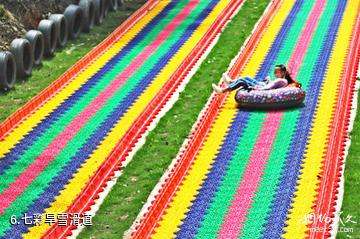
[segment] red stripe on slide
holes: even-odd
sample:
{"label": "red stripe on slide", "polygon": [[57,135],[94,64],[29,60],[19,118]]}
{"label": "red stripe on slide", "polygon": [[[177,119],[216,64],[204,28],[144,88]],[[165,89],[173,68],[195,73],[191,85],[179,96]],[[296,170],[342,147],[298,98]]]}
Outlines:
{"label": "red stripe on slide", "polygon": [[[339,192],[338,190],[341,174],[342,167],[344,167],[344,155],[345,149],[346,133],[350,124],[350,118],[352,102],[355,89],[356,78],[360,57],[360,8],[359,8],[356,22],[353,28],[353,35],[351,44],[348,49],[349,51],[342,77],[339,88],[339,93],[336,104],[333,105],[334,110],[333,121],[329,135],[329,143],[324,157],[324,162],[323,171],[321,175],[322,180],[319,186],[317,198],[315,202],[314,213],[318,216],[325,216],[335,218],[337,196]],[[308,225],[308,227],[325,229],[327,230],[312,231],[308,230],[307,233],[309,234],[308,238],[328,238],[331,236],[330,231],[334,223],[324,223],[328,220],[315,220],[314,224]]]}
{"label": "red stripe on slide", "polygon": [[[231,204],[225,218],[223,219],[223,223],[219,232],[220,238],[234,238],[242,233],[241,229],[245,220],[249,208],[251,207],[252,199],[261,181],[261,176],[267,160],[269,156],[282,119],[283,113],[282,111],[267,113],[262,130],[251,155],[248,165]],[[325,5],[325,1],[318,1],[312,9],[303,28],[294,50],[289,64],[294,66],[293,71],[294,77],[296,77],[306,52],[316,28],[318,20],[322,13]]]}
{"label": "red stripe on slide", "polygon": [[199,2],[199,0],[191,0],[180,12],[162,31],[153,42],[144,49],[125,69],[120,75],[115,78],[113,82],[102,92],[65,128],[63,132],[59,134],[35,160],[30,166],[26,168],[4,192],[0,194],[0,214],[4,214],[6,208],[10,206],[16,199],[31,183],[41,172],[64,148],[68,143],[91,118],[110,98],[123,84],[130,77],[139,69],[142,65],[161,45],[174,31],[179,24],[190,14],[193,9]]}
{"label": "red stripe on slide", "polygon": [[[236,9],[243,3],[243,0],[235,0],[230,2],[228,6],[224,10],[216,19],[212,24],[209,29],[192,51],[181,64],[156,96],[136,120],[131,127],[113,150],[110,155],[91,178],[82,192],[73,202],[68,209],[66,213],[83,213],[90,210],[91,205],[95,203],[94,201],[98,196],[102,189],[119,168],[126,157],[130,152],[140,137],[146,132],[148,127],[162,108],[167,102],[196,63],[223,28]],[[72,230],[77,228],[71,225],[65,226],[61,226],[54,224],[46,233],[42,238],[64,238],[72,234]]]}
{"label": "red stripe on slide", "polygon": [[[195,129],[185,150],[179,157],[171,173],[165,181],[156,197],[154,201],[152,201],[147,213],[145,213],[139,224],[135,228],[135,230],[132,234],[132,238],[147,238],[151,235],[158,220],[166,208],[172,196],[176,191],[180,182],[186,173],[188,168],[196,155],[211,128],[213,121],[218,113],[226,98],[226,94],[222,95],[217,95],[212,98],[208,108],[205,111],[195,128]],[[229,72],[230,76],[235,78],[235,76],[239,75],[264,32],[267,26],[276,13],[282,1],[273,1],[268,10],[261,19],[258,26],[249,39],[239,56],[234,65]],[[238,1],[237,4],[239,5],[244,1]],[[232,4],[237,2],[232,0]]]}
{"label": "red stripe on slide", "polygon": [[154,7],[161,0],[148,0],[144,5],[133,14],[125,21],[112,33],[92,50],[87,54],[73,66],[63,74],[55,81],[37,95],[30,100],[23,106],[16,111],[3,122],[0,125],[0,141],[5,139],[5,137],[25,119],[56,94],[73,80],[81,71],[89,66],[95,60],[101,56],[106,51],[117,41],[144,16],[146,15],[148,11]]}

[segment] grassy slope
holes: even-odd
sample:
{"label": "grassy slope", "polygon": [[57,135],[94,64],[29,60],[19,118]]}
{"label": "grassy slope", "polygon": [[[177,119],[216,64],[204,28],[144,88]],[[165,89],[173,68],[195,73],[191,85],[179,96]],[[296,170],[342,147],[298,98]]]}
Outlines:
{"label": "grassy slope", "polygon": [[[81,233],[79,238],[107,238],[105,239],[122,237],[124,231],[128,229],[136,217],[149,194],[160,178],[172,160],[176,155],[186,136],[187,136],[199,113],[205,104],[212,91],[210,84],[218,81],[232,59],[238,53],[239,49],[268,4],[270,0],[247,0],[240,12],[227,27],[221,36],[219,41],[215,47],[191,80],[172,109],[160,121],[156,128],[148,135],[146,143],[139,151],[133,159],[125,169],[123,174],[101,206],[99,211],[93,220],[93,226],[87,228]],[[175,125],[179,127],[172,127]]]}
{"label": "grassy slope", "polygon": [[61,49],[56,52],[56,56],[51,59],[44,60],[41,67],[34,68],[32,76],[17,82],[15,89],[6,93],[0,92],[0,123],[11,114],[55,80],[63,73],[87,53],[104,39],[120,25],[131,13],[142,5],[146,0],[133,0],[120,8],[118,12],[110,12],[101,26],[97,26],[88,34],[83,34],[76,40],[68,42],[65,48]]}
{"label": "grassy slope", "polygon": [[[344,229],[338,231],[337,238],[343,239],[348,238],[360,238],[360,198],[359,194],[360,184],[360,122],[360,99],[357,104],[358,109],[353,130],[351,134],[351,138],[352,142],[350,147],[348,156],[346,160],[345,173],[345,187],[343,205],[341,210],[342,212],[341,217],[344,221],[344,225],[338,225]],[[347,216],[352,216],[351,221],[355,222],[357,223],[347,222]],[[352,232],[347,232],[347,228],[351,228]]]}

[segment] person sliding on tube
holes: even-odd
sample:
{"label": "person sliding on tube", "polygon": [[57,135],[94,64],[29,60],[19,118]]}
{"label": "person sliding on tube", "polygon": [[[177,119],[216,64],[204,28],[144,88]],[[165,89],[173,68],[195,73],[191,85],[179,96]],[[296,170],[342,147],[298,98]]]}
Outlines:
{"label": "person sliding on tube", "polygon": [[220,94],[238,89],[240,88],[248,91],[253,90],[266,90],[282,88],[288,86],[300,86],[300,84],[292,79],[285,65],[280,64],[275,66],[274,72],[275,80],[271,81],[270,77],[268,75],[264,80],[260,80],[249,77],[245,77],[239,78],[233,81],[226,73],[223,76],[226,87],[222,88],[214,84],[212,84],[214,91]]}

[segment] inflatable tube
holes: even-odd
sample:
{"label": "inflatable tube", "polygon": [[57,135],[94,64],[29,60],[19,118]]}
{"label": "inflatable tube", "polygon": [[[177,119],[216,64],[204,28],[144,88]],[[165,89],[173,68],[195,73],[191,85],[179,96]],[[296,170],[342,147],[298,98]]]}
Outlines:
{"label": "inflatable tube", "polygon": [[106,0],[93,0],[95,8],[95,23],[97,24],[101,24],[103,22],[104,18],[105,1]]}
{"label": "inflatable tube", "polygon": [[30,43],[27,39],[17,38],[12,41],[10,45],[10,52],[14,55],[16,64],[16,68],[17,76],[20,77],[25,77],[31,75],[33,66],[34,58],[32,48]]}
{"label": "inflatable tube", "polygon": [[305,93],[304,90],[298,87],[287,87],[278,89],[270,90],[253,90],[249,92],[248,91],[240,90],[235,94],[235,99],[241,108],[256,109],[280,109],[289,108],[301,105],[305,97]]}
{"label": "inflatable tube", "polygon": [[0,52],[0,89],[4,91],[6,91],[10,89],[14,86],[16,79],[16,66],[15,59],[12,53],[8,51],[4,51],[6,52]]}
{"label": "inflatable tube", "polygon": [[56,27],[57,37],[57,46],[61,48],[65,46],[67,42],[68,38],[68,27],[67,20],[63,14],[52,14],[51,16],[50,14],[49,20],[52,20],[54,23]]}
{"label": "inflatable tube", "polygon": [[68,24],[68,36],[70,39],[74,39],[78,37],[81,32],[82,24],[83,13],[82,9],[79,6],[72,4],[66,8],[64,12],[64,16],[66,17]]}
{"label": "inflatable tube", "polygon": [[116,11],[118,8],[118,0],[108,0],[109,2],[109,10],[114,11]]}
{"label": "inflatable tube", "polygon": [[88,32],[94,27],[95,19],[95,8],[93,0],[80,0],[79,5],[83,12],[83,21],[82,28],[83,32]]}
{"label": "inflatable tube", "polygon": [[43,34],[39,31],[35,30],[30,30],[25,34],[25,38],[30,42],[32,48],[34,60],[34,66],[36,66],[40,65],[41,62],[43,57],[44,51],[44,38]]}
{"label": "inflatable tube", "polygon": [[50,20],[41,20],[39,24],[38,29],[43,34],[44,38],[44,55],[47,56],[51,56],[53,55],[56,48],[57,40],[57,34],[56,27],[54,22]]}

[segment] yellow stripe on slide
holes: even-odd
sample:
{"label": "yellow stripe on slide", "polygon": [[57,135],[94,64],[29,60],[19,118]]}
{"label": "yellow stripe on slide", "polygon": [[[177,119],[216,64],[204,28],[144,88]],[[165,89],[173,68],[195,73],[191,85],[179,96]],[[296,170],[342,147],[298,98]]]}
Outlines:
{"label": "yellow stripe on slide", "polygon": [[[200,188],[200,186],[204,179],[206,174],[209,172],[210,166],[220,149],[220,145],[225,139],[226,134],[236,113],[234,110],[222,110],[220,113],[205,142],[202,149],[197,156],[193,164],[189,173],[183,181],[172,202],[170,203],[171,207],[166,210],[167,214],[163,215],[162,219],[159,223],[159,227],[155,228],[155,233],[150,238],[157,238],[161,239],[166,238],[175,238],[175,233],[179,230],[178,227],[181,223],[181,219],[185,218],[184,212],[188,211],[188,207],[191,206],[191,201],[195,199],[195,196]],[[232,109],[234,105],[233,98],[227,98],[223,108]]]}
{"label": "yellow stripe on slide", "polygon": [[[224,139],[233,119],[238,111],[235,106],[234,97],[235,92],[232,92],[227,98],[226,102],[223,106],[202,148],[182,183],[173,199],[162,218],[155,229],[155,233],[150,237],[156,239],[171,238],[175,238],[175,233],[179,230],[178,226],[180,226],[187,212],[200,188],[209,171],[218,151],[220,150],[220,146]],[[294,1],[290,0],[286,0],[278,10],[278,14],[275,15],[265,32],[256,49],[253,53],[248,63],[242,73],[242,75],[254,76],[259,68],[285,20],[287,16],[294,4]]]}
{"label": "yellow stripe on slide", "polygon": [[303,166],[297,188],[295,195],[294,201],[292,205],[294,207],[290,210],[289,219],[285,222],[289,225],[284,229],[286,232],[283,237],[288,239],[299,238],[305,238],[305,233],[308,229],[304,221],[305,215],[309,215],[313,211],[311,208],[315,199],[317,194],[316,190],[319,186],[315,185],[321,181],[317,177],[321,170],[323,156],[327,146],[327,135],[330,129],[332,114],[332,107],[336,102],[337,90],[341,80],[342,72],[347,54],[347,47],[349,46],[352,33],[352,27],[358,13],[360,1],[356,0],[350,0],[343,15],[343,19],[341,23],[331,57],[318,104],[319,107],[315,113],[313,126],[304,160]]}
{"label": "yellow stripe on slide", "polygon": [[[229,2],[231,0],[221,0],[213,10],[171,60],[162,71],[154,80],[150,86],[146,90],[138,99],[121,120],[120,119],[112,130],[90,157],[78,171],[70,181],[63,191],[56,197],[56,201],[51,203],[50,207],[45,210],[44,214],[53,213],[57,214],[66,211],[69,206],[78,194],[82,191],[89,179],[103,162],[106,157],[111,151],[119,140],[123,137],[125,133],[135,120],[141,113],[175,71],[184,59],[188,56],[195,46],[204,35],[211,25],[216,17],[222,12]],[[28,239],[33,238],[40,238],[49,228],[48,224],[43,224],[40,226],[31,227],[29,232],[23,237]]]}
{"label": "yellow stripe on slide", "polygon": [[9,152],[12,147],[16,144],[37,125],[48,115],[58,107],[93,75],[107,63],[112,58],[138,34],[142,29],[146,25],[168,5],[170,1],[160,1],[160,3],[138,22],[104,53],[89,66],[77,76],[66,86],[58,93],[37,110],[36,112],[27,118],[2,141],[0,141],[0,158],[4,157],[5,154]]}

